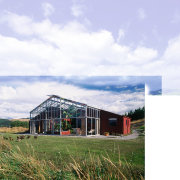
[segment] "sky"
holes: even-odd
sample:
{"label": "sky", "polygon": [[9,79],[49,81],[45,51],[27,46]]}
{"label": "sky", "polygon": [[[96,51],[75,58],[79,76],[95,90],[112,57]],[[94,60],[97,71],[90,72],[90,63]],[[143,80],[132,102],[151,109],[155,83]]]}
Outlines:
{"label": "sky", "polygon": [[33,0],[29,1],[23,0],[0,0],[0,76],[9,75],[46,75],[63,76],[67,75],[100,76],[162,76],[162,90],[163,94],[180,94],[180,22],[180,0],[157,0],[151,0],[126,0],[113,0],[113,2],[108,0],[48,0]]}
{"label": "sky", "polygon": [[[1,79],[0,83],[1,93],[1,97],[0,101],[1,107],[15,107],[17,108],[11,116],[26,116],[25,112],[29,111],[32,107],[40,102],[50,93],[71,97],[70,95],[63,94],[64,89],[71,89],[77,90],[77,94],[71,98],[84,101],[94,105],[95,102],[101,107],[108,110],[108,105],[112,105],[114,101],[107,103],[105,96],[101,92],[107,93],[106,96],[114,98],[116,93],[120,93],[123,98],[128,91],[131,96],[132,91],[143,88],[144,84],[148,84],[147,89],[150,94],[158,94],[169,95],[180,95],[180,5],[180,0],[145,0],[115,0],[111,1],[107,0],[30,0],[0,0],[0,73]],[[118,106],[114,106],[113,112],[121,113],[138,106],[124,105],[124,106],[117,110]],[[84,94],[88,93],[91,98],[91,92],[95,96],[101,97],[98,102],[82,98],[80,91]],[[0,110],[5,116],[13,110]],[[126,76],[130,76],[128,83],[124,80]],[[116,102],[130,102],[125,99]],[[37,101],[33,101],[30,97],[34,97]],[[35,79],[27,78],[32,75]],[[98,104],[100,100],[105,104]],[[14,103],[17,99],[20,104]],[[29,101],[25,103],[28,95]],[[6,76],[11,76],[10,81]],[[59,76],[64,76],[58,81]],[[39,88],[44,93],[38,92]],[[119,89],[116,87],[125,85]],[[143,92],[132,92],[138,94]],[[38,76],[44,77],[42,80]],[[22,77],[19,81],[18,76]],[[154,77],[149,79],[146,77]],[[140,80],[136,77],[141,77]]]}
{"label": "sky", "polygon": [[54,0],[33,0],[29,1],[23,0],[0,0],[0,75],[18,75],[22,76],[27,75],[37,76],[41,75],[68,76],[68,75],[89,76],[162,76],[162,94],[180,94],[180,22],[180,0],[157,0],[132,0],[134,1],[115,0],[111,1],[107,0]]}
{"label": "sky", "polygon": [[161,95],[161,77],[129,76],[110,76],[96,76],[92,77],[82,76],[0,76],[0,118],[25,118],[29,117],[29,112],[41,103],[48,98],[49,95],[57,95],[69,99],[90,105],[91,106],[110,111],[115,113],[122,114],[131,110],[134,110],[140,107],[145,107],[145,87],[149,90],[149,94],[156,95]]}

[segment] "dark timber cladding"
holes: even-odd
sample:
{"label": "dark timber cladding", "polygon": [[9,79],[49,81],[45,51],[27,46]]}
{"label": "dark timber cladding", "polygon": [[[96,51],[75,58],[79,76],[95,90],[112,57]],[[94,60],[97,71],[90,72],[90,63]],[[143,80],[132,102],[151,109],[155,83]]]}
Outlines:
{"label": "dark timber cladding", "polygon": [[[55,95],[51,95],[50,97],[30,112],[30,133],[33,134],[37,133],[48,134],[67,135],[71,134],[80,135],[95,135],[104,134],[104,132],[108,132],[111,134],[126,134],[130,133],[130,118],[126,117],[110,112],[92,107],[82,103],[63,98],[59,96]],[[67,122],[69,122],[71,126],[71,131],[63,128],[64,122],[67,128]]]}

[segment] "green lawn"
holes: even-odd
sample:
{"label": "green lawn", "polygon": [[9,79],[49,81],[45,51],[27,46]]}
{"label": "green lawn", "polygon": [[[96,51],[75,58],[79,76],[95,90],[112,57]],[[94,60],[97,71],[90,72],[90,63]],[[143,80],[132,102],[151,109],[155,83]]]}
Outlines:
{"label": "green lawn", "polygon": [[[16,139],[17,135],[13,134],[6,134],[2,134],[4,138],[0,137],[0,179],[18,179],[18,177],[22,177],[22,179],[70,179],[80,179],[84,180],[89,179],[113,179],[144,179],[144,136],[141,136],[136,139],[130,140],[101,139],[70,137],[48,136],[40,136],[36,139],[32,135],[28,140],[27,137],[19,142]],[[11,138],[15,139],[10,141]]]}
{"label": "green lawn", "polygon": [[[69,137],[47,136],[39,136],[35,140],[33,136],[29,139],[24,139],[19,142],[14,141],[9,142],[14,146],[11,147],[15,148],[17,144],[23,152],[32,151],[32,148],[28,148],[28,145],[32,145],[32,146],[38,157],[38,159],[52,160],[56,165],[61,161],[67,161],[65,162],[71,161],[70,156],[76,157],[84,159],[90,153],[96,156],[102,155],[106,156],[108,155],[114,162],[118,162],[119,156],[119,150],[120,152],[120,157],[123,162],[126,160],[132,164],[140,168],[144,168],[144,137],[140,137],[136,139],[123,141],[125,140],[103,139],[97,139]],[[15,140],[17,135],[11,134],[5,134],[4,136],[8,137],[12,136]]]}

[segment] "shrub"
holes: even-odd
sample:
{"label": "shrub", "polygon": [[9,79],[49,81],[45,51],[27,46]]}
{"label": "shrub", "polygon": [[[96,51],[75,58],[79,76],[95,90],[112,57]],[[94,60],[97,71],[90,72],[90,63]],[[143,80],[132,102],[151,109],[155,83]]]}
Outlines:
{"label": "shrub", "polygon": [[11,127],[20,127],[29,128],[29,122],[23,121],[11,121],[11,125],[10,123]]}
{"label": "shrub", "polygon": [[0,127],[10,127],[11,121],[7,119],[0,119]]}
{"label": "shrub", "polygon": [[129,117],[133,120],[136,120],[145,118],[145,107],[140,108],[133,110],[135,111],[130,111],[126,114],[124,115]]}

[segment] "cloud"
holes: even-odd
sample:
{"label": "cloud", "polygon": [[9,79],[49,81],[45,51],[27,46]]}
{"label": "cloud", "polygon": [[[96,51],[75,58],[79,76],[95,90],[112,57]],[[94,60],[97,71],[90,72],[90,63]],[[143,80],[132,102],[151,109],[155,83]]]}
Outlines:
{"label": "cloud", "polygon": [[[157,57],[157,51],[153,49],[144,47],[138,47],[134,49],[120,44],[116,43],[114,38],[110,32],[106,30],[100,30],[96,32],[91,32],[83,25],[76,21],[70,22],[64,25],[54,24],[49,20],[44,20],[40,22],[33,22],[30,18],[23,16],[24,17],[11,13],[7,13],[4,17],[8,25],[18,34],[32,37],[30,40],[20,40],[16,38],[0,36],[2,46],[0,50],[1,54],[1,59],[6,59],[6,62],[9,62],[9,70],[14,73],[21,72],[16,64],[22,62],[23,71],[27,73],[27,69],[28,67],[32,69],[27,75],[34,74],[36,75],[35,70],[39,74],[59,74],[63,75],[64,73],[69,74],[85,74],[92,72],[92,68],[99,66],[99,68],[106,62],[111,65],[119,66],[130,63],[135,64],[143,64]],[[10,70],[13,65],[14,72]],[[61,71],[58,70],[61,66]],[[0,71],[2,75],[4,72]]]}
{"label": "cloud", "polygon": [[163,76],[163,87],[173,90],[178,89],[180,90],[179,62],[180,56],[179,52],[180,46],[180,40],[179,36],[175,37],[169,41],[167,48],[161,54],[155,49],[144,46],[139,44],[133,47],[125,45],[121,42],[117,43],[111,32],[104,29],[102,29],[95,31],[90,30],[84,25],[77,21],[72,21],[62,24],[54,24],[48,19],[37,22],[31,18],[26,16],[22,16],[10,12],[3,14],[0,19],[4,26],[7,26],[17,35],[8,37],[6,36],[0,35],[0,75],[81,75],[117,75],[136,75]]}
{"label": "cloud", "polygon": [[137,12],[138,13],[138,17],[140,20],[144,20],[147,16],[145,10],[143,8],[139,8]]}
{"label": "cloud", "polygon": [[174,93],[179,95],[180,93],[180,73],[180,60],[179,62],[180,56],[180,51],[179,53],[180,45],[180,35],[176,37],[170,40],[169,39],[168,45],[163,55],[160,59],[161,62],[163,62],[161,67],[159,67],[159,69],[162,73],[163,77],[163,93],[168,94]]}
{"label": "cloud", "polygon": [[5,11],[3,16],[0,17],[0,22],[1,24],[6,23],[8,24],[9,28],[10,28],[14,31],[20,34],[25,35],[31,35],[32,33],[30,28],[29,28],[32,24],[33,23],[32,19],[26,16],[20,16],[14,13],[8,12],[10,11]]}
{"label": "cloud", "polygon": [[125,33],[123,29],[119,29],[118,34],[117,42],[119,42],[125,37]]}
{"label": "cloud", "polygon": [[15,88],[10,84],[0,86],[0,113],[1,117],[10,117],[17,118],[28,117],[31,110],[38,105],[47,98],[47,94],[54,94],[59,95],[63,97],[77,101],[88,104],[88,105],[92,106],[111,111],[117,113],[123,113],[136,108],[144,106],[144,92],[124,93],[117,93],[106,91],[84,89],[73,85],[55,82],[51,81],[52,82],[30,82],[30,83],[21,81],[23,82],[17,84]]}
{"label": "cloud", "polygon": [[84,10],[85,6],[81,4],[73,4],[73,6],[71,8],[71,14],[76,17],[78,17],[83,16],[84,12]]}
{"label": "cloud", "polygon": [[52,4],[45,2],[46,3],[42,3],[42,7],[44,16],[47,17],[53,14],[55,10],[53,6],[52,5]]}

